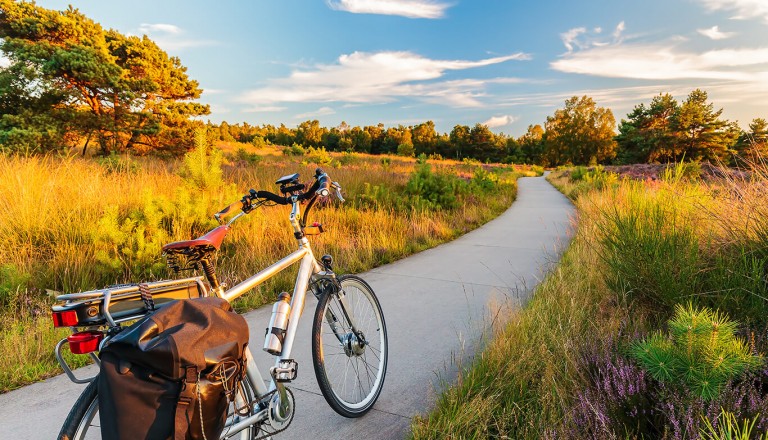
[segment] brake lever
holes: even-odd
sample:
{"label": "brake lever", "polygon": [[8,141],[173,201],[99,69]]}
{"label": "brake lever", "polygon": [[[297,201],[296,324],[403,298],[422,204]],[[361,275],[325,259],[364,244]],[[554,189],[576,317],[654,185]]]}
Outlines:
{"label": "brake lever", "polygon": [[337,182],[332,182],[332,187],[334,188],[336,196],[342,204],[343,203],[346,202],[341,193],[341,189],[342,189],[339,183]]}

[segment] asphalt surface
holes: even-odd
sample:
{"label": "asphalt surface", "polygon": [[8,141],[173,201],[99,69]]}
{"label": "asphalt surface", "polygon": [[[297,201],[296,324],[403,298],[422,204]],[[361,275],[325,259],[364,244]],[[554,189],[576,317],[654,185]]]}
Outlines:
{"label": "asphalt surface", "polygon": [[[348,419],[338,415],[327,405],[318,388],[312,367],[310,343],[311,322],[316,300],[309,295],[292,353],[299,363],[299,378],[290,385],[296,397],[296,415],[292,424],[278,439],[400,439],[407,436],[412,417],[424,413],[432,406],[439,391],[455,379],[458,365],[469,360],[482,340],[500,308],[524,306],[532,290],[556,262],[571,238],[571,216],[575,210],[570,202],[541,177],[520,179],[518,198],[509,209],[495,220],[451,242],[362,274],[375,291],[383,307],[389,337],[389,363],[383,391],[372,411],[362,418]],[[0,396],[0,439],[46,439],[55,438],[69,410],[85,385],[73,384],[64,374]],[[245,315],[251,327],[252,346],[260,348],[271,311],[271,305]],[[263,375],[272,364],[272,357],[255,348],[254,355]],[[77,371],[78,376],[92,375],[96,367],[90,366]]]}

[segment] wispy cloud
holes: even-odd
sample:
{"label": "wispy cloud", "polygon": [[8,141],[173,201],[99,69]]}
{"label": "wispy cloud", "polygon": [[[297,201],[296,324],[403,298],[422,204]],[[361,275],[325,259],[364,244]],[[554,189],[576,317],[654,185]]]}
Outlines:
{"label": "wispy cloud", "polygon": [[456,60],[434,60],[409,52],[356,52],[339,57],[335,64],[320,64],[291,72],[289,77],[269,80],[266,86],[246,93],[241,100],[254,104],[265,105],[283,102],[323,102],[374,103],[391,102],[400,97],[412,97],[426,102],[465,107],[482,105],[477,98],[483,96],[486,84],[521,81],[513,78],[502,78],[486,80],[469,79],[450,81],[435,81],[443,77],[446,71],[472,69],[501,63],[513,60],[529,60],[530,56],[523,53],[474,61]]}
{"label": "wispy cloud", "polygon": [[569,50],[550,65],[553,69],[563,72],[631,80],[645,80],[648,86],[590,91],[590,96],[603,96],[607,101],[616,100],[619,106],[625,106],[630,98],[636,104],[642,99],[646,99],[649,92],[668,92],[678,96],[684,96],[695,88],[703,88],[721,103],[732,102],[761,102],[768,99],[768,45],[761,47],[738,47],[704,51],[697,51],[689,48],[695,46],[684,39],[673,37],[662,41],[619,41],[605,45],[582,45],[580,50]]}
{"label": "wispy cloud", "polygon": [[503,115],[501,116],[494,116],[483,122],[482,124],[487,126],[490,128],[496,128],[505,126],[509,125],[518,120],[518,118],[514,116],[510,115]]}
{"label": "wispy cloud", "polygon": [[147,35],[160,47],[164,50],[172,52],[189,48],[209,46],[213,46],[218,44],[216,41],[193,38],[189,37],[184,29],[172,24],[162,23],[142,23],[136,32],[140,35]]}
{"label": "wispy cloud", "polygon": [[719,30],[719,26],[713,26],[712,28],[702,29],[697,29],[697,32],[713,40],[721,40],[729,38],[735,35],[735,33],[729,32],[723,32]]}
{"label": "wispy cloud", "polygon": [[712,11],[716,11],[720,10],[731,11],[736,14],[731,18],[736,19],[748,19],[761,18],[764,22],[768,23],[768,3],[764,0],[696,0],[706,8]]}
{"label": "wispy cloud", "polygon": [[305,119],[336,114],[335,110],[329,107],[325,106],[313,111],[308,112],[295,115],[294,118],[299,119]]}
{"label": "wispy cloud", "polygon": [[621,42],[623,38],[622,34],[625,28],[625,23],[622,21],[617,25],[612,34],[611,39],[607,39],[602,34],[602,27],[597,27],[590,31],[583,27],[573,28],[559,35],[568,52],[572,52],[576,49],[587,49],[593,47],[598,47]]}
{"label": "wispy cloud", "polygon": [[452,5],[447,3],[427,0],[327,0],[328,6],[332,9],[354,13],[367,14],[395,15],[410,18],[417,18],[436,19],[443,18],[447,9]]}
{"label": "wispy cloud", "polygon": [[286,107],[276,106],[254,106],[243,109],[244,113],[263,113],[280,112],[286,110]]}
{"label": "wispy cloud", "polygon": [[551,63],[553,69],[565,72],[607,77],[655,80],[691,79],[713,79],[747,81],[768,70],[768,47],[763,48],[714,50],[701,53],[689,52],[672,45],[659,43],[655,44],[621,44],[595,48],[567,54],[560,59]]}
{"label": "wispy cloud", "polygon": [[143,23],[138,28],[139,32],[147,34],[158,34],[156,33],[178,35],[184,32],[177,26],[172,24],[158,23],[153,24],[147,23]]}

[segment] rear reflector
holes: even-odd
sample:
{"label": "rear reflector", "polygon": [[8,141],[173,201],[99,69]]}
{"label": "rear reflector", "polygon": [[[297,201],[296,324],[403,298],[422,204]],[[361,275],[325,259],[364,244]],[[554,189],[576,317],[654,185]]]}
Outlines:
{"label": "rear reflector", "polygon": [[95,331],[86,331],[73,334],[67,337],[71,352],[75,354],[86,354],[97,350],[100,342],[104,336],[103,332]]}
{"label": "rear reflector", "polygon": [[68,310],[70,311],[54,312],[52,314],[53,322],[55,327],[68,327],[77,325],[78,321],[77,314],[75,310]]}

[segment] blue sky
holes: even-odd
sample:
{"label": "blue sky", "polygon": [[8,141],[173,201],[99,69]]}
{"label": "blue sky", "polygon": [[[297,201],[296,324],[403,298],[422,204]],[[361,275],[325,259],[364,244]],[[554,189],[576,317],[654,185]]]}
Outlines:
{"label": "blue sky", "polygon": [[591,1],[543,0],[339,0],[163,1],[41,0],[39,6],[61,10],[70,4],[108,28],[135,35],[146,34],[170,54],[179,56],[192,78],[199,81],[204,91],[201,101],[211,105],[210,121],[285,124],[291,128],[308,119],[318,119],[324,126],[335,126],[344,121],[351,125],[411,125],[433,119],[439,132],[449,132],[455,124],[487,123],[495,131],[520,136],[529,124],[542,124],[569,96],[586,94],[613,110],[618,122],[636,105],[666,91],[681,100],[696,87],[707,91],[716,108],[724,108],[724,116],[745,128],[756,117],[768,118],[768,0],[595,0]]}

